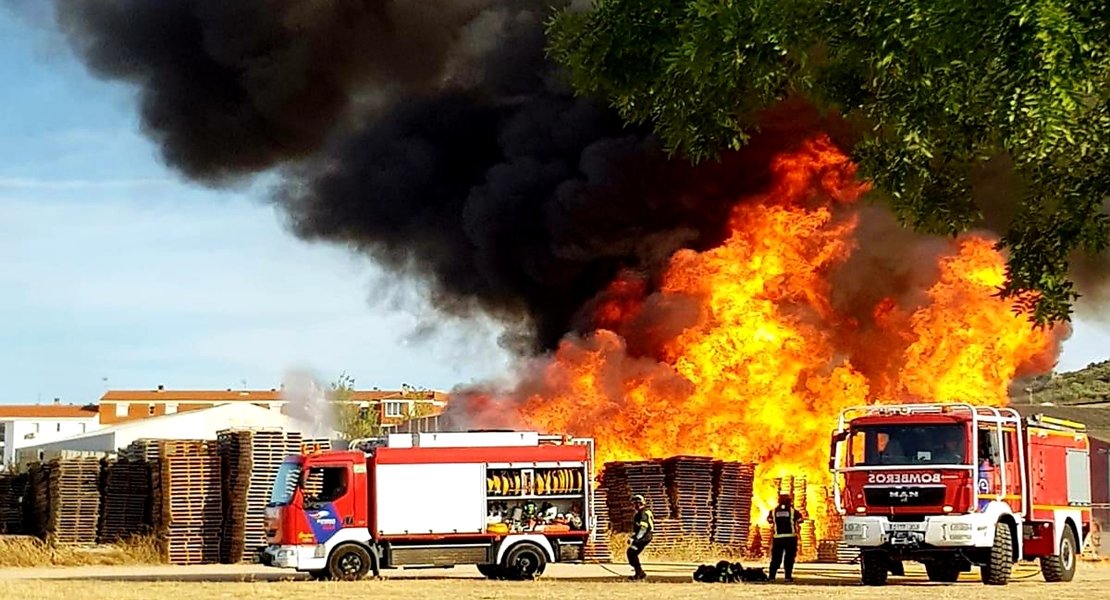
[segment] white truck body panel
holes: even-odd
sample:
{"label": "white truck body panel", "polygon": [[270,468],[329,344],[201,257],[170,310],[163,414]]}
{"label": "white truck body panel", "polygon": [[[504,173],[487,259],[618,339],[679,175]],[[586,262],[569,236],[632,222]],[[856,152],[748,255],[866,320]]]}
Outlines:
{"label": "white truck body panel", "polygon": [[539,432],[436,432],[434,433],[415,433],[415,446],[430,448],[485,447],[504,447],[539,446]]}
{"label": "white truck body panel", "polygon": [[413,436],[410,434],[401,434],[391,433],[387,435],[387,447],[394,448],[409,448],[413,447]]}
{"label": "white truck body panel", "polygon": [[376,515],[380,535],[409,535],[455,533],[482,533],[486,524],[485,483],[485,467],[481,464],[389,464],[376,467],[375,487]]}

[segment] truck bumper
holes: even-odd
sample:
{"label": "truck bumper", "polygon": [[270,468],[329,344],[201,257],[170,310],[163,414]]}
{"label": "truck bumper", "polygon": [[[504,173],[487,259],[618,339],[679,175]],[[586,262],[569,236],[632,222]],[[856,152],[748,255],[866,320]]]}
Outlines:
{"label": "truck bumper", "polygon": [[327,565],[327,557],[324,547],[315,545],[299,546],[282,546],[272,545],[263,550],[260,561],[264,565],[280,568],[288,568],[300,571],[313,571],[325,569]]}
{"label": "truck bumper", "polygon": [[979,514],[967,514],[929,517],[920,522],[891,522],[886,516],[844,516],[844,542],[849,545],[864,548],[874,548],[885,547],[890,549],[910,551],[917,550],[991,547],[994,535],[994,522]]}

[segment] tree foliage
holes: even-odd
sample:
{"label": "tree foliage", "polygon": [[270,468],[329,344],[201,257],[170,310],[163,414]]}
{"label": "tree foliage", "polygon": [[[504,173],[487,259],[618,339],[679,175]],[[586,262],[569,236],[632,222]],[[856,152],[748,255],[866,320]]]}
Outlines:
{"label": "tree foliage", "polygon": [[1015,391],[1014,396],[1033,403],[1047,402],[1061,405],[1098,403],[1110,401],[1110,360],[1089,364],[1086,368],[1066,373],[1053,373],[1036,377],[1021,389]]}
{"label": "tree foliage", "polygon": [[563,10],[549,22],[549,52],[563,65],[576,92],[604,97],[630,122],[651,124],[669,152],[700,161],[743,146],[756,129],[756,112],[795,93],[857,125],[862,139],[850,150],[862,176],[870,180],[903,222],[923,232],[951,235],[967,230],[983,216],[971,196],[969,177],[975,167],[996,156],[1009,157],[1022,184],[1012,220],[999,245],[1008,250],[1008,280],[1000,295],[1017,299],[1039,324],[1069,318],[1077,293],[1068,276],[1069,259],[1076,251],[1103,252],[1110,239],[1110,224],[1103,204],[1110,186],[1110,4],[1100,0],[877,0],[869,3],[846,0],[597,0],[591,12]]}
{"label": "tree foliage", "polygon": [[356,388],[354,378],[344,373],[340,375],[336,381],[331,384],[329,397],[335,421],[335,428],[345,440],[380,436],[382,432],[380,417],[380,411],[372,409],[367,410],[350,401]]}

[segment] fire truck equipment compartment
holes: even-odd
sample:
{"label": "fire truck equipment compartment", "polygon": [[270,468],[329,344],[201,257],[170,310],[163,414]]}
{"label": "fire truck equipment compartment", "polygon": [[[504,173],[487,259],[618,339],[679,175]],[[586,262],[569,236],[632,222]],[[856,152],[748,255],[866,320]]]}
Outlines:
{"label": "fire truck equipment compartment", "polygon": [[481,533],[485,530],[486,516],[483,464],[438,464],[400,465],[378,465],[376,472],[375,491],[378,529],[382,535],[408,535],[458,533]]}

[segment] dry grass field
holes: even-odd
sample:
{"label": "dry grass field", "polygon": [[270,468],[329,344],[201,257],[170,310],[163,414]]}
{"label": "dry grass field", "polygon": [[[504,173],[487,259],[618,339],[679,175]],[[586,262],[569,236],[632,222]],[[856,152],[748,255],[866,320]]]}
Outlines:
{"label": "dry grass field", "polygon": [[1022,565],[1015,573],[1015,581],[1003,588],[986,588],[973,575],[954,585],[929,584],[918,569],[909,566],[906,578],[892,578],[890,586],[868,589],[857,584],[857,571],[850,567],[801,565],[794,584],[699,584],[689,581],[693,566],[649,567],[649,582],[626,582],[621,577],[628,569],[623,565],[608,565],[617,575],[597,566],[554,565],[540,581],[521,583],[485,581],[471,567],[444,571],[387,571],[385,580],[345,583],[292,580],[282,572],[251,566],[196,568],[168,567],[103,567],[0,570],[0,599],[55,600],[288,600],[335,600],[339,598],[372,598],[376,600],[437,600],[441,598],[464,600],[617,600],[650,598],[654,600],[693,600],[727,598],[808,598],[824,600],[885,598],[907,600],[987,599],[1044,600],[1092,600],[1110,597],[1110,567],[1084,564],[1073,583],[1045,584],[1035,568]]}

